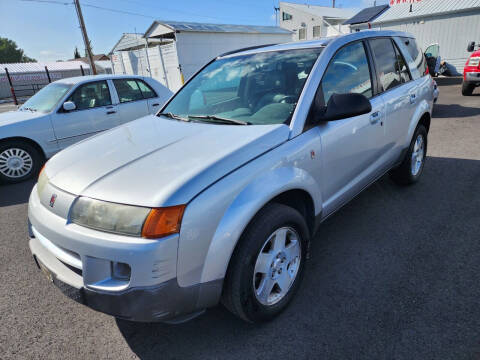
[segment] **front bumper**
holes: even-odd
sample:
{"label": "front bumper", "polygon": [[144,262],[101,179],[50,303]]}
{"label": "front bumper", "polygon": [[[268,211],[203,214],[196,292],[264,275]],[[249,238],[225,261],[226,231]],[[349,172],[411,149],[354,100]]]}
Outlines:
{"label": "front bumper", "polygon": [[117,292],[105,292],[93,290],[81,285],[81,282],[75,282],[71,285],[63,281],[62,275],[70,270],[64,265],[43,246],[37,238],[31,238],[29,244],[38,268],[47,274],[47,278],[65,295],[77,302],[96,310],[116,317],[138,322],[169,321],[185,318],[189,319],[189,315],[214,304],[207,299],[214,299],[216,295],[221,289],[222,281],[198,284],[190,287],[180,287],[175,278],[152,287],[130,288],[126,290]]}
{"label": "front bumper", "polygon": [[[33,256],[38,266],[47,274],[49,279],[67,296],[96,310],[121,318],[137,321],[163,321],[173,319],[214,305],[218,302],[222,286],[222,280],[209,283],[202,283],[187,287],[179,287],[176,277],[178,234],[156,240],[143,239],[104,233],[69,223],[66,219],[54,213],[41,203],[35,187],[32,192],[29,203],[29,228],[30,238],[29,245]],[[112,275],[112,265],[115,261],[128,264],[131,270],[130,278],[126,280],[115,279]],[[58,201],[62,199],[61,190],[55,189]]]}
{"label": "front bumper", "polygon": [[466,72],[464,78],[466,82],[472,83],[476,85],[480,85],[480,72]]}

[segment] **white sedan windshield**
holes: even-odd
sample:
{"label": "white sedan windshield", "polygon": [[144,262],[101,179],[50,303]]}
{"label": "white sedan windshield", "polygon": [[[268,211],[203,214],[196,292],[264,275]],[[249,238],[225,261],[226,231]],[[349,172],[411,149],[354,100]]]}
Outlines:
{"label": "white sedan windshield", "polygon": [[233,56],[216,60],[206,67],[178,92],[162,113],[192,121],[208,121],[221,122],[226,119],[249,124],[272,124],[289,123],[297,102],[307,78],[322,49],[318,48],[263,52],[250,55]]}
{"label": "white sedan windshield", "polygon": [[43,88],[37,93],[24,103],[20,110],[25,110],[36,111],[44,113],[47,113],[53,110],[53,109],[68,91],[72,86],[71,84],[55,83],[51,83]]}

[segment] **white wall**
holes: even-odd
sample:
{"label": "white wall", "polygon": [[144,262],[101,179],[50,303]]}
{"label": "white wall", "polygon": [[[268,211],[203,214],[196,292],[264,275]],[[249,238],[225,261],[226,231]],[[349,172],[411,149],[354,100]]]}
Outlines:
{"label": "white wall", "polygon": [[217,33],[195,32],[181,32],[176,34],[177,41],[176,43],[178,59],[185,81],[204,65],[217,56],[223,53],[245,47],[269,44],[283,43],[292,41],[292,34],[270,34],[248,33]]}
{"label": "white wall", "polygon": [[439,43],[440,47],[440,56],[459,73],[463,73],[463,69],[467,59],[471,54],[466,51],[467,46],[470,41],[478,41],[480,34],[480,11],[475,11],[431,17],[427,17],[423,19],[415,19],[411,21],[401,21],[383,24],[373,24],[373,27],[388,30],[398,30],[407,32],[413,34],[416,38],[421,48],[425,50],[427,46],[433,43]]}
{"label": "white wall", "polygon": [[[321,26],[320,38],[327,36],[327,31],[326,27],[323,22],[323,17],[312,14],[307,13],[298,9],[287,5],[288,4],[280,3],[279,21],[280,27],[290,30],[295,32],[293,36],[295,41],[299,41],[298,29],[302,28],[302,23],[305,23],[306,35],[306,40],[310,40],[315,39],[313,36],[313,26]],[[293,16],[291,20],[283,20],[282,13],[283,11]]]}

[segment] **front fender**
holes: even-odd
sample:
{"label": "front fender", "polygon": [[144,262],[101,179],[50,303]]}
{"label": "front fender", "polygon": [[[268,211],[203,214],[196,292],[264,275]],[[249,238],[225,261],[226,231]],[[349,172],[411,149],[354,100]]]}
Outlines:
{"label": "front fender", "polygon": [[216,279],[224,278],[233,251],[242,233],[257,212],[267,203],[280,194],[290,190],[303,190],[310,194],[314,202],[315,214],[319,213],[321,206],[321,197],[320,188],[312,176],[302,169],[293,167],[282,167],[274,170],[257,178],[241,191],[236,197],[224,214],[216,230],[207,253],[203,270],[201,276],[201,282],[207,282]]}

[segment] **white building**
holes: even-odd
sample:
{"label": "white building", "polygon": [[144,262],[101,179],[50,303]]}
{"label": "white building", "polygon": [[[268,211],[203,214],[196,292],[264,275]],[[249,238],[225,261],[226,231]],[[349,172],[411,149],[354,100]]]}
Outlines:
{"label": "white building", "polygon": [[349,33],[350,29],[348,25],[342,25],[345,21],[353,16],[358,11],[354,9],[346,9],[327,7],[308,5],[285,2],[280,2],[279,7],[280,7],[279,20],[280,27],[294,32],[294,40],[310,40],[323,37],[336,36],[343,34]]}
{"label": "white building", "polygon": [[408,32],[415,36],[420,46],[425,50],[429,45],[438,43],[440,47],[440,55],[449,65],[450,70],[461,74],[469,54],[466,49],[469,41],[480,41],[480,0],[439,0],[403,1],[399,4],[397,0],[393,0],[394,2],[391,7],[372,22],[372,28],[391,30],[398,30]]}
{"label": "white building", "polygon": [[292,32],[279,27],[215,24],[167,21],[154,21],[143,36],[136,34],[124,34],[112,50],[112,62],[115,73],[136,74],[151,76],[175,92],[182,84],[184,79],[186,80],[204,65],[217,56],[223,53],[241,48],[268,44],[288,42],[292,41]]}

